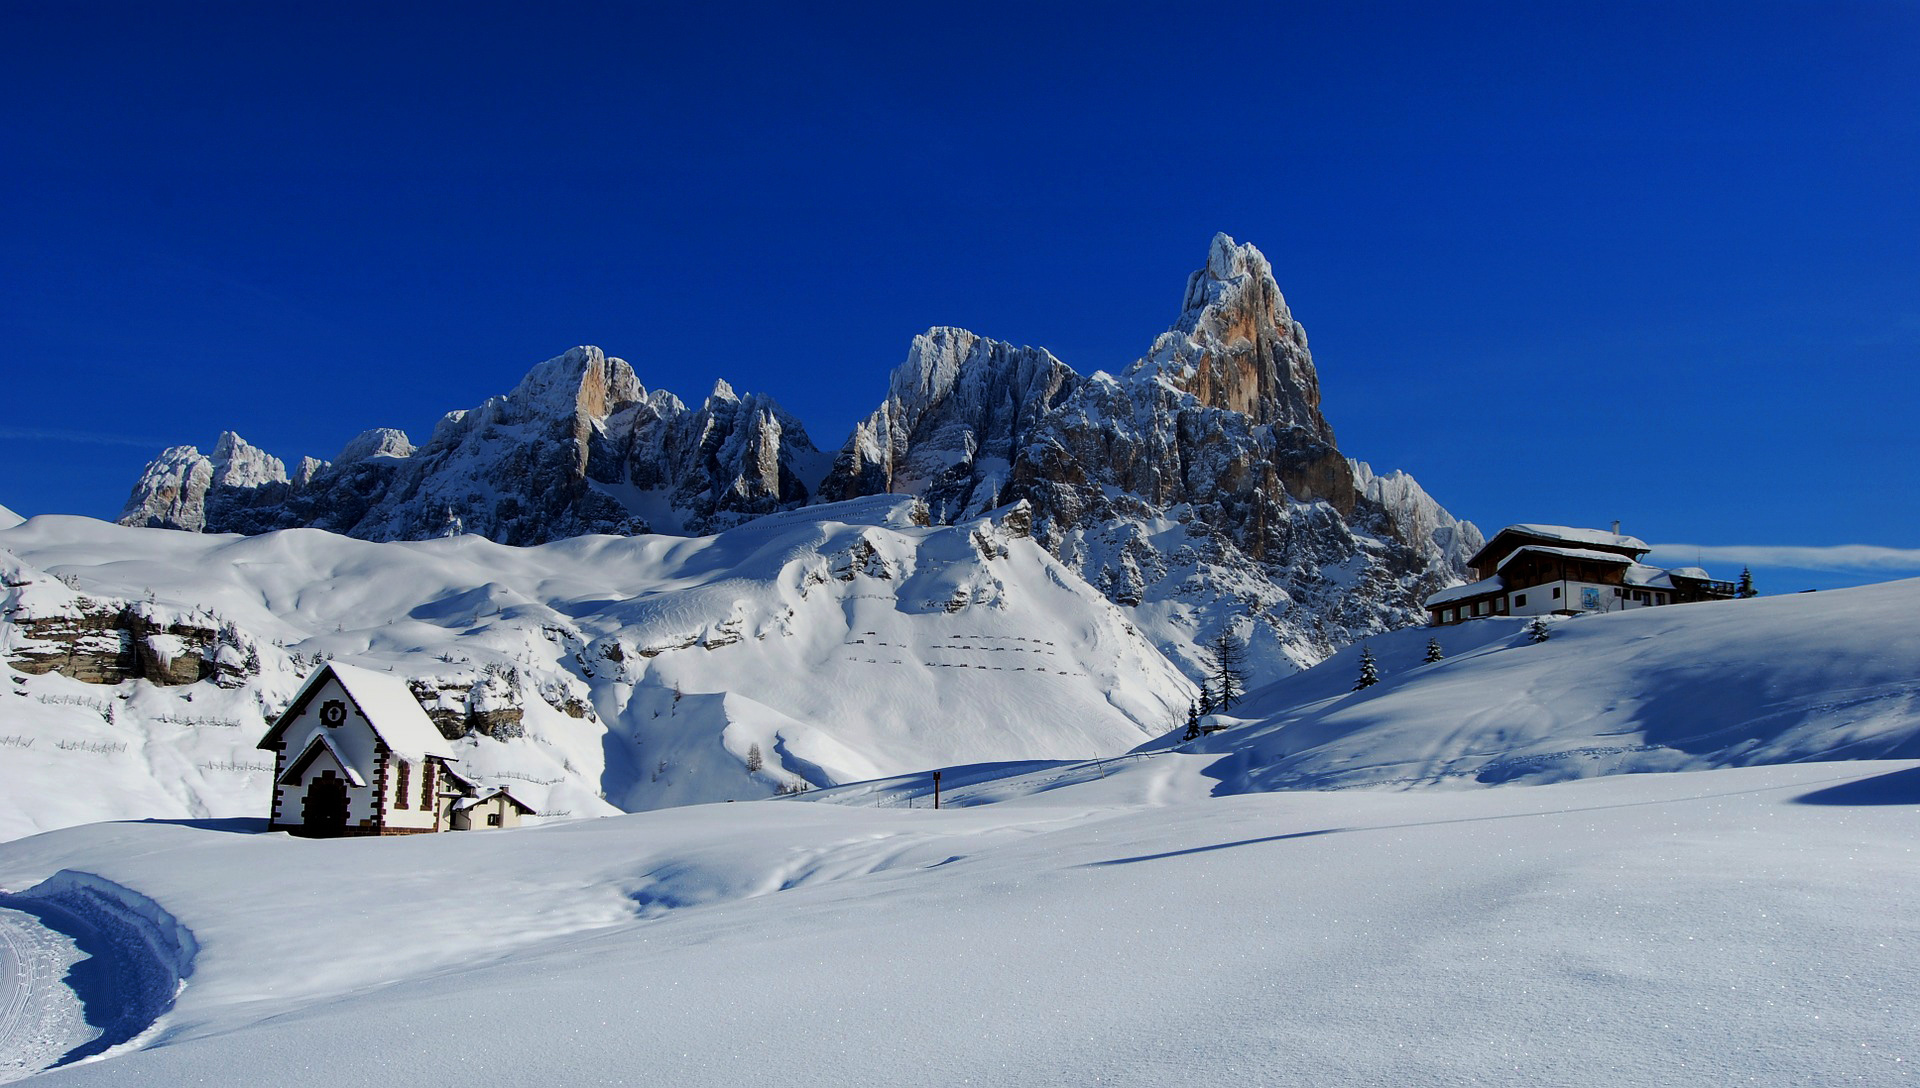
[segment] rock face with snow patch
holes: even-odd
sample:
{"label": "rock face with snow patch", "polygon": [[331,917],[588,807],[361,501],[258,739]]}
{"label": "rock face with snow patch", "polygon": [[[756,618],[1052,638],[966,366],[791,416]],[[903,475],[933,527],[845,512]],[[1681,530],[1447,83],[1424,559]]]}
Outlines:
{"label": "rock face with snow patch", "polygon": [[1218,235],[1204,268],[1190,276],[1180,317],[1125,374],[1080,377],[1047,354],[940,328],[916,339],[906,362],[895,372],[888,401],[855,431],[823,490],[838,494],[883,490],[921,494],[936,514],[950,517],[1019,498],[1031,503],[1035,536],[1119,604],[1138,607],[1157,642],[1198,665],[1194,643],[1227,626],[1254,640],[1261,656],[1309,664],[1351,639],[1420,621],[1422,595],[1458,580],[1464,559],[1480,543],[1477,530],[1452,518],[1403,473],[1382,477],[1342,455],[1320,408],[1319,384],[1306,341],[1259,250]]}

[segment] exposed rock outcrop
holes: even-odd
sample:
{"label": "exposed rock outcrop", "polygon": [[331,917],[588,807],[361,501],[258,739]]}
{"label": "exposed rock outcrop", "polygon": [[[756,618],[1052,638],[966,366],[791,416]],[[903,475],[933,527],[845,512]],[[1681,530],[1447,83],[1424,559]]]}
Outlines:
{"label": "exposed rock outcrop", "polygon": [[11,565],[0,571],[0,619],[7,621],[6,638],[0,641],[0,653],[16,671],[32,675],[56,673],[87,683],[109,685],[142,678],[161,686],[189,685],[206,679],[230,687],[261,670],[257,647],[234,627],[203,611],[183,614],[145,602],[82,594],[43,573]]}

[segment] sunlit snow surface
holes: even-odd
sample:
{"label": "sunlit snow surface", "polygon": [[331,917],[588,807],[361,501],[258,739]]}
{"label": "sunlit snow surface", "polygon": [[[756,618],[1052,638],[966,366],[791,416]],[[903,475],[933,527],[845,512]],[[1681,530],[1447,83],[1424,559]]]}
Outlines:
{"label": "sunlit snow surface", "polygon": [[391,1083],[718,1084],[1464,1084],[1899,1083],[1911,1066],[1920,996],[1920,909],[1912,897],[1920,770],[1908,762],[1851,762],[1612,777],[1548,786],[1465,791],[1356,791],[1212,796],[1211,757],[1175,753],[1123,760],[1038,793],[943,810],[772,802],[710,805],[489,834],[315,843],[225,825],[117,824],[68,829],[0,846],[0,885],[18,892],[68,868],[150,895],[195,936],[200,950],[176,1006],[130,1049],[45,1074],[40,1084],[386,1085]]}
{"label": "sunlit snow surface", "polygon": [[[1033,542],[989,518],[936,528],[913,525],[911,500],[887,495],[769,516],[711,538],[589,536],[525,549],[473,537],[378,544],[302,528],[248,538],[122,527],[76,517],[40,517],[0,534],[0,651],[29,636],[8,610],[43,616],[74,610],[83,595],[238,629],[258,653],[262,670],[242,687],[103,685],[0,669],[0,840],[104,818],[265,816],[271,792],[271,755],[253,747],[321,654],[407,678],[475,683],[486,669],[509,670],[526,735],[505,740],[470,737],[456,744],[463,772],[487,785],[504,784],[543,813],[591,816],[706,801],[743,800],[956,763],[1028,758],[1077,759],[1122,753],[1178,723],[1195,689],[1113,605]],[[748,773],[757,746],[763,768]]]}
{"label": "sunlit snow surface", "polygon": [[[117,1024],[129,1043],[42,1075],[45,1084],[390,1085],[395,1079],[580,1084],[1616,1085],[1902,1083],[1920,1037],[1920,782],[1913,697],[1918,581],[1853,590],[1564,620],[1537,644],[1513,621],[1485,621],[1376,639],[1382,683],[1355,693],[1358,649],[1262,690],[1213,722],[1231,726],[1181,750],[945,767],[940,812],[924,770],[779,800],[704,805],[501,832],[342,841],[292,840],[246,820],[96,824],[0,844],[0,911],[70,902],[76,888],[127,908],[134,927],[96,944],[118,972],[79,987],[81,1011],[41,980],[7,990],[38,1024],[0,1070],[86,1053],[93,1023]],[[170,978],[185,983],[156,1021],[145,1003]],[[949,708],[930,701],[917,728],[938,727]],[[1429,638],[1441,641],[1444,661],[1421,663]]]}

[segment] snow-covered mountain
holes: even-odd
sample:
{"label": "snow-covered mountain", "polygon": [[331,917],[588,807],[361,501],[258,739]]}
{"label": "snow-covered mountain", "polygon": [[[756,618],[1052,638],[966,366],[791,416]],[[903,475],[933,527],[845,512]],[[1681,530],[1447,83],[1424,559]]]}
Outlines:
{"label": "snow-covered mountain", "polygon": [[469,777],[506,782],[544,813],[585,815],[777,794],[940,765],[1023,759],[1077,759],[1123,752],[1173,726],[1194,689],[1115,607],[1030,539],[1030,512],[1018,506],[951,525],[927,525],[916,499],[880,496],[762,517],[714,537],[588,536],[522,549],[472,535],[418,542],[366,542],[306,528],[248,536],[179,533],[46,515],[0,533],[0,795],[0,839],[93,819],[257,815],[269,797],[270,758],[252,747],[313,665],[334,656],[403,675],[458,749]]}
{"label": "snow-covered mountain", "polygon": [[646,391],[627,363],[585,346],[538,365],[512,393],[445,418],[422,447],[390,428],[365,432],[330,463],[306,459],[294,471],[228,432],[207,456],[191,446],[172,447],[146,469],[121,517],[122,524],[244,534],[307,525],[369,540],[425,539],[465,531],[507,544],[540,544],[586,533],[709,533],[770,512],[879,493],[920,496],[935,522],[964,520],[1023,498],[1032,506],[1035,537],[1130,614],[1158,645],[1197,672],[1196,645],[1229,628],[1252,643],[1256,665],[1275,675],[1313,662],[1351,640],[1422,620],[1421,598],[1458,579],[1480,533],[1453,518],[1404,473],[1381,476],[1342,454],[1320,409],[1318,377],[1304,337],[1259,250],[1219,234],[1187,286],[1176,322],[1123,375],[1080,375],[1043,349],[1014,346],[948,327],[917,336],[889,381],[887,397],[832,456],[816,450],[800,425],[765,397],[737,396],[723,383],[695,410],[665,391]]}

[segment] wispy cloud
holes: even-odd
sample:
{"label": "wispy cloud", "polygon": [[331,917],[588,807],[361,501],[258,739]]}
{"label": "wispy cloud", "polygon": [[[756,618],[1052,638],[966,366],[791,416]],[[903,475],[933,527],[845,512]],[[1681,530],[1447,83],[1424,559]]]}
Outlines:
{"label": "wispy cloud", "polygon": [[1701,562],[1767,567],[1782,567],[1828,571],[1920,571],[1920,549],[1857,544],[1823,546],[1733,545],[1703,545],[1668,543],[1654,545],[1649,557],[1656,562],[1674,564]]}
{"label": "wispy cloud", "polygon": [[0,439],[57,442],[139,447],[157,450],[166,443],[154,439],[92,432],[0,426]]}

